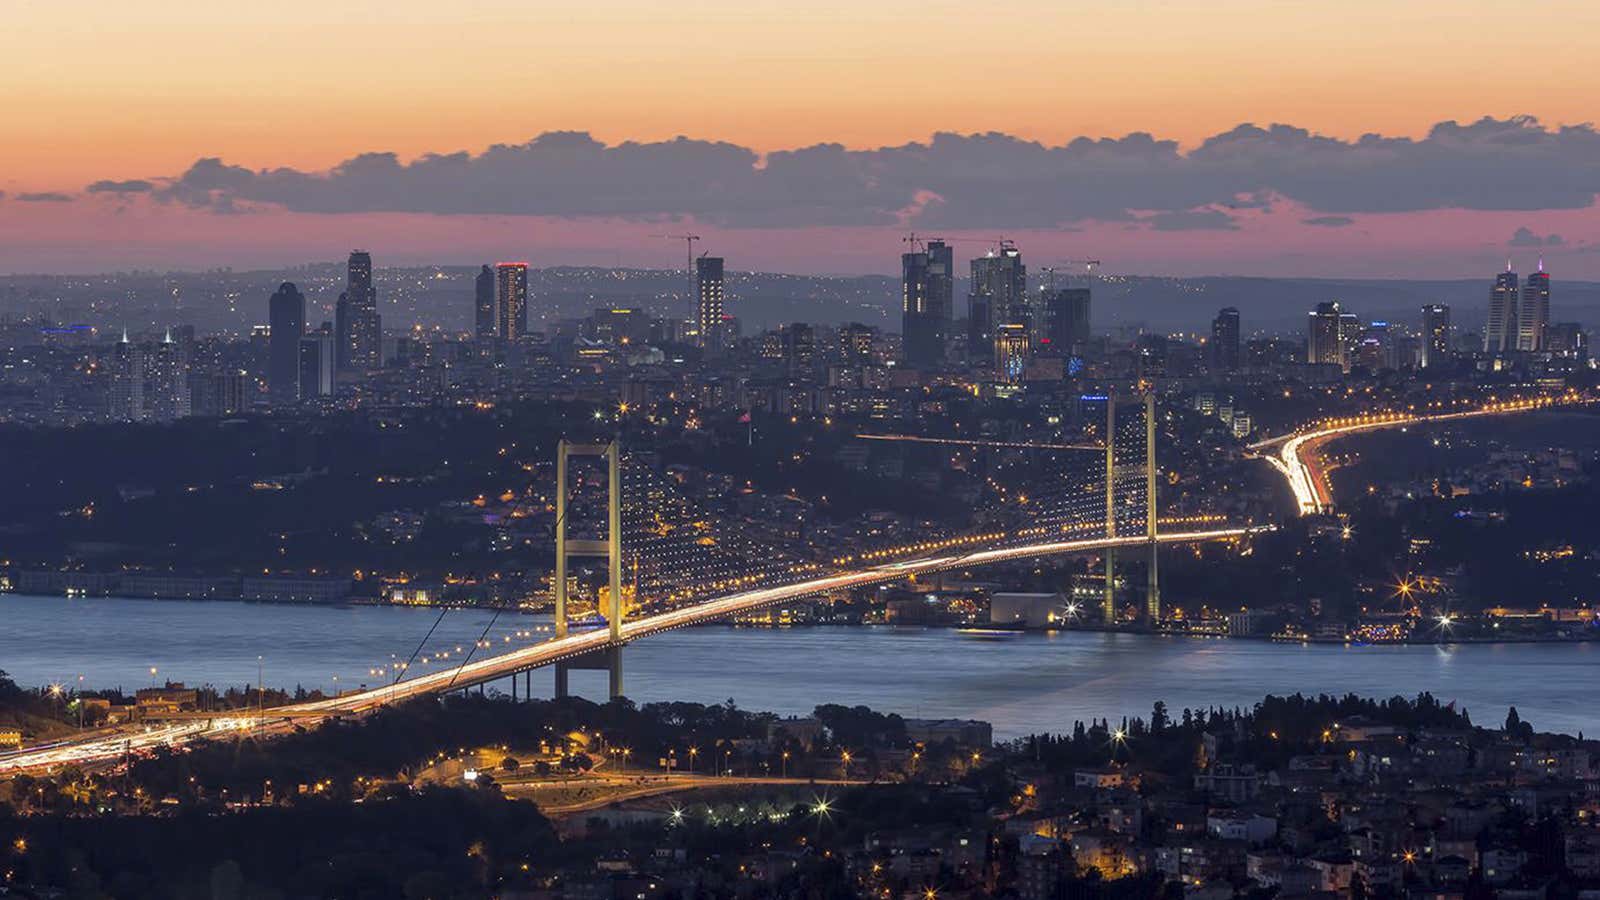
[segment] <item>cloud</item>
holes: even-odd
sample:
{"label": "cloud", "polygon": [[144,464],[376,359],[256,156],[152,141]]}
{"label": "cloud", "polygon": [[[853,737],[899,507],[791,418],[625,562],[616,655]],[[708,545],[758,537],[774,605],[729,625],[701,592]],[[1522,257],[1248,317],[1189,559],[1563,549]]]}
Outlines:
{"label": "cloud", "polygon": [[1238,225],[1233,218],[1220,210],[1208,209],[1159,213],[1140,220],[1149,223],[1152,230],[1161,231],[1222,230],[1238,230]]}
{"label": "cloud", "polygon": [[1507,246],[1514,247],[1554,247],[1563,245],[1565,241],[1561,235],[1552,233],[1544,236],[1538,235],[1526,226],[1517,228],[1510,240],[1507,241]]}
{"label": "cloud", "polygon": [[[1116,138],[1079,138],[1056,147],[1001,133],[935,134],[929,141],[858,150],[830,142],[763,155],[735,144],[694,139],[606,144],[580,132],[547,132],[525,143],[495,145],[483,151],[430,154],[406,162],[393,153],[363,153],[320,173],[289,168],[248,169],[216,158],[201,158],[185,172],[155,180],[156,199],[219,211],[241,211],[262,206],[314,213],[392,212],[668,219],[685,216],[724,226],[896,225],[932,229],[1056,228],[1084,222],[1150,222],[1150,228],[1235,228],[1229,210],[1266,211],[1279,199],[1315,214],[1307,223],[1327,227],[1354,214],[1450,209],[1526,211],[1590,208],[1600,190],[1600,133],[1591,125],[1547,127],[1531,117],[1438,123],[1421,139],[1370,134],[1348,141],[1288,125],[1239,125],[1185,151],[1175,142],[1139,132]],[[143,191],[150,182],[97,182],[90,190]]]}
{"label": "cloud", "polygon": [[73,199],[71,195],[60,192],[29,192],[17,194],[15,199],[22,202],[37,202],[54,203],[71,202]]}
{"label": "cloud", "polygon": [[130,180],[99,180],[89,185],[86,189],[88,193],[103,193],[126,194],[146,193],[152,191],[155,187],[154,183],[148,180],[140,179],[132,179]]}
{"label": "cloud", "polygon": [[1326,227],[1333,228],[1344,227],[1354,224],[1355,219],[1349,216],[1331,215],[1326,215],[1307,218],[1302,220],[1302,224],[1320,227]]}

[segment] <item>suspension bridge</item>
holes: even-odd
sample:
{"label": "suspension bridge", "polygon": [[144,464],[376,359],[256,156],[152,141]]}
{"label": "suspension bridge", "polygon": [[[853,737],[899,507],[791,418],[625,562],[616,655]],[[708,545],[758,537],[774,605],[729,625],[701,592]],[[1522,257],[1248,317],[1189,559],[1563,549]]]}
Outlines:
{"label": "suspension bridge", "polygon": [[[625,645],[661,633],[752,613],[782,604],[989,565],[1060,555],[1094,554],[1104,558],[1102,616],[1109,625],[1127,621],[1132,614],[1118,603],[1116,561],[1118,551],[1145,554],[1147,582],[1138,616],[1152,623],[1161,619],[1158,550],[1162,545],[1244,540],[1263,526],[1214,524],[1212,515],[1159,515],[1158,420],[1154,396],[1145,394],[1120,403],[1114,395],[1084,398],[1104,406],[1104,418],[1093,423],[1083,444],[1049,444],[1010,440],[933,442],[905,441],[918,452],[969,454],[953,459],[983,481],[987,500],[955,528],[934,521],[902,521],[898,526],[814,521],[808,513],[766,508],[795,498],[775,498],[692,468],[663,465],[651,454],[628,454],[618,440],[560,443],[555,454],[551,503],[555,560],[549,591],[554,614],[552,638],[490,655],[493,642],[481,638],[459,661],[427,673],[396,665],[388,683],[325,699],[254,711],[243,710],[92,734],[86,738],[0,755],[0,772],[114,760],[126,754],[240,733],[271,734],[321,719],[362,714],[397,701],[508,680],[542,667],[556,667],[556,694],[565,695],[570,668],[608,669],[611,696],[623,696],[621,653]],[[1204,522],[1164,532],[1162,524]],[[979,467],[976,453],[990,454]]]}

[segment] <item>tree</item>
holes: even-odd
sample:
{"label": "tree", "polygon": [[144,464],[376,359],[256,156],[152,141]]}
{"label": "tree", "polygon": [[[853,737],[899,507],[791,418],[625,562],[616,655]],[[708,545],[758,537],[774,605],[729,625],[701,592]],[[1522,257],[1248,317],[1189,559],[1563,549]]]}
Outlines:
{"label": "tree", "polygon": [[506,756],[501,761],[499,765],[502,770],[509,773],[517,771],[520,766],[520,762],[515,758],[511,756]]}
{"label": "tree", "polygon": [[1152,734],[1160,734],[1170,723],[1167,707],[1163,701],[1157,699],[1153,706],[1149,729]]}

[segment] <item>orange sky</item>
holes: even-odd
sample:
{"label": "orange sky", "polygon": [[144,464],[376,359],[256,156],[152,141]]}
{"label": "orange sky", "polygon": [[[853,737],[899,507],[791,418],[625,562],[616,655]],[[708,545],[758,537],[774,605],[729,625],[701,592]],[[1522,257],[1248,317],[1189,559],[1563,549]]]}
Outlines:
{"label": "orange sky", "polygon": [[1533,113],[1551,124],[1588,121],[1600,91],[1600,3],[1360,0],[1314,3],[1265,0],[1198,2],[1026,0],[990,5],[935,0],[723,0],[539,2],[535,0],[277,0],[263,4],[186,0],[10,0],[0,44],[9,77],[0,80],[0,189],[77,190],[92,179],[175,175],[197,157],[217,155],[243,165],[323,168],[359,151],[394,150],[404,156],[521,141],[550,129],[586,130],[607,141],[686,134],[772,149],[831,139],[859,147],[924,138],[933,130],[999,130],[1050,141],[1144,130],[1190,142],[1244,121],[1292,123],[1342,137],[1369,131],[1415,135],[1440,119]]}

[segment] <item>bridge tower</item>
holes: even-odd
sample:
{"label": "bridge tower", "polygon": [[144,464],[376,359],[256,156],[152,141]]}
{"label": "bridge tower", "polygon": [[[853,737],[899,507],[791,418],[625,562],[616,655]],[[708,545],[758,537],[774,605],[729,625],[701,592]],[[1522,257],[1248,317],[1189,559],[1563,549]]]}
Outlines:
{"label": "bridge tower", "polygon": [[1149,551],[1147,598],[1147,617],[1149,625],[1153,627],[1159,622],[1161,615],[1158,569],[1158,532],[1157,489],[1155,395],[1153,389],[1145,392],[1146,456],[1146,520]]}
{"label": "bridge tower", "polygon": [[[562,439],[557,446],[557,468],[554,594],[555,637],[560,640],[568,635],[568,560],[572,557],[606,557],[608,566],[608,607],[605,612],[609,630],[609,645],[603,652],[605,659],[587,663],[582,659],[555,665],[555,692],[557,697],[568,696],[568,672],[570,668],[606,668],[609,672],[609,694],[614,699],[623,695],[621,660],[622,588],[620,443],[616,440],[606,443],[576,443]],[[604,457],[607,468],[608,492],[607,536],[605,540],[568,539],[568,459],[575,457]]]}
{"label": "bridge tower", "polygon": [[[1115,458],[1115,413],[1116,399],[1114,390],[1108,389],[1106,393],[1105,458],[1105,536],[1110,539],[1116,539],[1115,504],[1116,465]],[[1103,601],[1103,619],[1108,626],[1114,624],[1116,616],[1115,597],[1115,549],[1109,545],[1104,553],[1105,575]]]}

